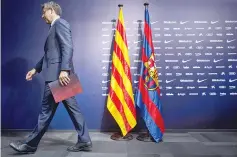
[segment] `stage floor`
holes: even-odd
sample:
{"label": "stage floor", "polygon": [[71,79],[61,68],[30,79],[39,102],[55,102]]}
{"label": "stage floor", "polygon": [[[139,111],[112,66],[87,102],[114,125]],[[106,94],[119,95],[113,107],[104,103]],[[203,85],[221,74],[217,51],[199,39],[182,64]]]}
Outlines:
{"label": "stage floor", "polygon": [[[132,135],[136,138],[130,141],[114,141],[110,139],[110,135],[113,133],[90,132],[90,135],[92,139],[93,145],[92,151],[88,152],[67,152],[67,147],[74,144],[76,140],[77,135],[75,131],[50,131],[45,134],[40,143],[38,149],[35,154],[27,155],[20,155],[20,157],[30,156],[39,157],[237,157],[237,132],[198,132],[176,133],[172,132],[164,134],[163,142],[161,143],[143,142],[136,140],[137,133]],[[28,132],[2,132],[1,141],[1,156],[4,157],[16,156],[15,151],[9,147],[9,143],[13,140],[18,140],[24,137],[30,133]]]}

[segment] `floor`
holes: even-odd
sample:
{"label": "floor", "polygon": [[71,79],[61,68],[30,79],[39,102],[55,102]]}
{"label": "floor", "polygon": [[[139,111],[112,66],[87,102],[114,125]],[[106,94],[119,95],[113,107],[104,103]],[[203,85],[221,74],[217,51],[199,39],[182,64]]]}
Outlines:
{"label": "floor", "polygon": [[[164,134],[163,142],[159,143],[137,141],[137,134],[132,134],[134,139],[130,141],[114,141],[110,139],[110,135],[113,133],[90,132],[90,135],[92,139],[93,145],[92,151],[88,152],[67,152],[67,147],[74,144],[76,141],[77,134],[73,131],[51,131],[46,133],[40,143],[38,149],[35,154],[25,155],[20,155],[20,157],[30,156],[37,157],[237,157],[237,132],[197,132],[175,133],[172,132]],[[18,155],[8,146],[11,141],[21,139],[30,133],[28,132],[3,132],[1,138],[1,157],[10,157]]]}

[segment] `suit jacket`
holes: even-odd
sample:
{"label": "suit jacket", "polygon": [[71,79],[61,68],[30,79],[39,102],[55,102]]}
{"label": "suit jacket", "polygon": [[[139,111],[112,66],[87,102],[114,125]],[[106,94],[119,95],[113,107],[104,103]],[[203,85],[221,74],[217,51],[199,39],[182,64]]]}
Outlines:
{"label": "suit jacket", "polygon": [[38,73],[42,71],[45,81],[53,81],[58,79],[59,77],[60,72],[63,70],[69,71],[69,73],[74,73],[73,63],[72,59],[73,53],[73,45],[70,26],[68,22],[61,18],[58,18],[51,27],[49,31],[48,36],[45,43],[44,50],[44,55],[41,59],[36,65],[35,68]]}

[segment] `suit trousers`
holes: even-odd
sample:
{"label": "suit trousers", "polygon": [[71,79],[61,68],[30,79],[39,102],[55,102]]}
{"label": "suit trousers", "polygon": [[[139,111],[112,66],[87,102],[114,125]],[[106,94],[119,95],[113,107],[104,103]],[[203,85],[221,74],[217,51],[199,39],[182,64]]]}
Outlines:
{"label": "suit trousers", "polygon": [[[27,137],[25,143],[33,147],[37,147],[42,137],[46,131],[54,115],[56,110],[59,103],[55,103],[53,96],[51,92],[48,83],[50,82],[45,82],[45,86],[43,99],[42,102],[42,106],[38,119],[38,123],[31,134]],[[86,124],[75,97],[72,97],[63,101],[62,101],[71,119],[78,134],[78,142],[87,142],[91,141],[88,130]]]}

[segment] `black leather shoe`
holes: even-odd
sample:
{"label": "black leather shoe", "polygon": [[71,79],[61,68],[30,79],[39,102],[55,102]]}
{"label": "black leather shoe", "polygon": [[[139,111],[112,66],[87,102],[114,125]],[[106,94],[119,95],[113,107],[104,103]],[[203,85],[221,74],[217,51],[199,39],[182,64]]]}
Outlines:
{"label": "black leather shoe", "polygon": [[82,143],[78,142],[73,146],[71,146],[67,148],[67,151],[75,152],[82,151],[90,151],[92,147],[92,142]]}
{"label": "black leather shoe", "polygon": [[21,141],[14,141],[16,142],[11,142],[10,145],[14,150],[20,153],[35,153],[35,152],[37,149],[37,147],[32,147],[26,144]]}

